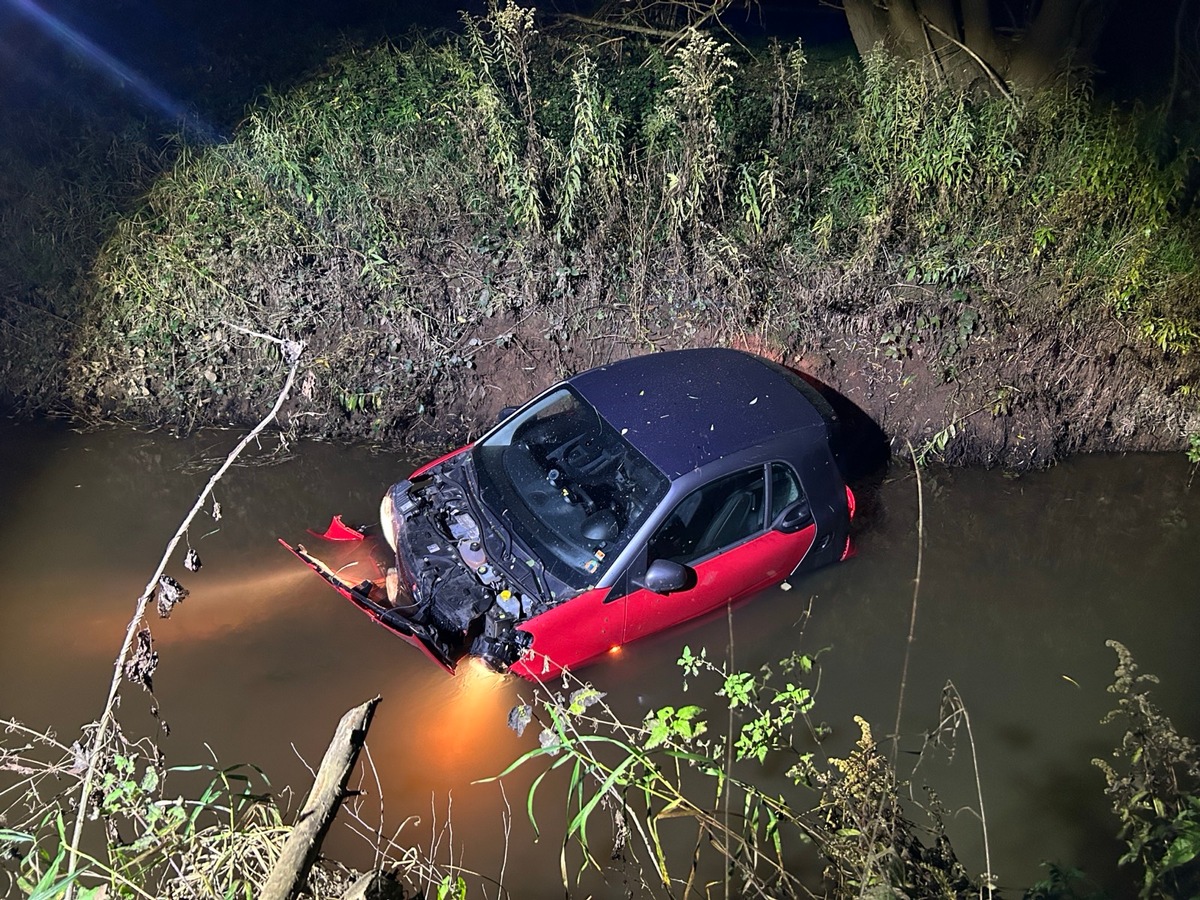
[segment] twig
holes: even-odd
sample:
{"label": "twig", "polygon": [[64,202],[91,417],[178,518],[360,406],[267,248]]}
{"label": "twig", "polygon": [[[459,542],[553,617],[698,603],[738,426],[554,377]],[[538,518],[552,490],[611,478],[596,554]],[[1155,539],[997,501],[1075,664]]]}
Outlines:
{"label": "twig", "polygon": [[606,20],[570,13],[561,13],[558,17],[567,21],[572,21],[590,27],[602,30],[607,29],[645,35],[667,39],[675,37],[675,32],[671,30],[638,25],[631,23]]}
{"label": "twig", "polygon": [[[725,769],[727,773],[733,771],[733,727],[734,721],[733,704],[729,703],[725,747],[726,752]],[[728,649],[728,664],[730,672],[735,671],[732,602],[726,605],[729,642]],[[723,813],[723,826],[726,834],[729,834],[730,798],[731,784],[727,777],[724,785],[725,789],[722,803]],[[724,895],[725,900],[730,900],[730,880],[732,872],[730,866],[725,866]]]}
{"label": "twig", "polygon": [[[985,881],[987,896],[992,899],[994,878],[991,864],[989,839],[984,806],[980,773],[975,743],[968,713],[960,696],[955,687],[955,695],[958,701],[958,708],[966,727],[971,754],[979,807],[979,816],[982,832],[985,860]],[[981,889],[980,895],[982,900],[984,891]]]}
{"label": "twig", "polygon": [[505,810],[502,814],[502,823],[504,838],[504,845],[497,884],[498,891],[497,898],[501,897],[505,892],[504,886],[510,848],[511,844],[512,816],[511,806],[508,800],[503,782],[498,784]]}
{"label": "twig", "polygon": [[73,324],[69,320],[50,311],[24,301],[11,297],[2,297],[0,300],[6,302],[24,307],[32,311],[40,313],[51,318],[53,318],[69,326]]}
{"label": "twig", "polygon": [[[984,897],[985,891],[988,898],[994,897],[994,878],[991,867],[990,846],[983,799],[982,785],[976,747],[968,713],[965,703],[953,682],[949,680],[943,689],[939,724],[928,734],[917,763],[918,767],[924,757],[925,750],[932,744],[940,745],[944,741],[956,741],[960,722],[965,725],[970,749],[978,803],[978,812],[967,807],[967,811],[973,813],[981,824],[985,864],[984,882],[980,887],[980,900]],[[951,748],[951,759],[956,751]]]}
{"label": "twig", "polygon": [[[917,455],[910,441],[906,440],[916,478],[918,506],[917,555],[909,628],[902,667],[895,723],[891,737],[892,743],[891,765],[894,775],[898,760],[898,746],[910,656],[915,637],[915,626],[923,559],[923,488]],[[873,845],[879,833],[887,792],[881,789],[878,813],[872,822],[869,845]],[[873,861],[869,854],[863,863],[864,867],[859,898],[865,898],[870,881],[867,870]]]}
{"label": "twig", "polygon": [[919,592],[922,571],[924,534],[923,529],[923,485],[915,452],[910,442],[906,441],[913,462],[914,472],[916,478],[918,506],[917,556],[910,616],[910,622],[902,668],[895,724],[892,739],[892,763],[895,768],[898,756],[898,743],[901,725],[901,720],[911,649],[914,641]]}
{"label": "twig", "polygon": [[275,418],[291,391],[306,343],[271,337],[230,325],[238,330],[280,344],[284,358],[290,367],[283,387],[270,411],[238,444],[210,479],[167,546],[157,568],[137,602],[121,648],[115,660],[113,676],[104,710],[98,722],[86,772],[83,779],[70,847],[67,871],[68,886],[64,900],[73,900],[83,827],[89,811],[91,792],[103,754],[103,746],[113,722],[117,696],[123,677],[125,663],[150,601],[174,551],[195,518],[206,503],[216,485],[242,452]]}
{"label": "twig", "polygon": [[954,44],[969,55],[989,78],[996,88],[1008,102],[1015,106],[1016,102],[1012,94],[1007,88],[998,74],[976,53],[969,47],[936,25],[926,17],[922,20],[926,26]]}

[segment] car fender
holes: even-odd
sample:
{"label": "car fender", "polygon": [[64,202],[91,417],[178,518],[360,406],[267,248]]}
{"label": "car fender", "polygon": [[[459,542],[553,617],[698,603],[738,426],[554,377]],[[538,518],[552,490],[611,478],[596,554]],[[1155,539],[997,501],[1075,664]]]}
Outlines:
{"label": "car fender", "polygon": [[590,589],[527,620],[518,627],[531,635],[532,643],[509,671],[533,681],[540,681],[558,674],[565,667],[572,667],[600,656],[621,643],[625,625],[625,604],[605,602],[610,590],[603,587]]}

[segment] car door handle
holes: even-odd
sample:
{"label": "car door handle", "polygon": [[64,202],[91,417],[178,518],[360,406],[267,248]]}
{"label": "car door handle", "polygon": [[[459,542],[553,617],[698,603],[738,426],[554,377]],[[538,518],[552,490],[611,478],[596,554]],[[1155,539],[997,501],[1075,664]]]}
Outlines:
{"label": "car door handle", "polygon": [[791,533],[797,531],[813,522],[813,516],[808,500],[802,499],[794,502],[785,508],[776,520],[775,529],[784,533]]}

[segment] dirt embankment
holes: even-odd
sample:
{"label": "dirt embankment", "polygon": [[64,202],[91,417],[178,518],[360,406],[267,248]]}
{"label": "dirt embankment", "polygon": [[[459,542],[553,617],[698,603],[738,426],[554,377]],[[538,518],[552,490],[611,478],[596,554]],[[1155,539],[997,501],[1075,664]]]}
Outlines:
{"label": "dirt embankment", "polygon": [[[555,336],[549,321],[537,315],[516,323],[493,323],[479,334],[472,368],[444,380],[434,389],[427,412],[409,423],[407,435],[430,444],[448,443],[475,435],[491,425],[502,407],[520,402],[568,374],[626,356],[681,347],[721,344],[749,350],[782,362],[835,389],[880,428],[893,453],[907,455],[909,443],[917,454],[952,464],[1037,468],[1079,452],[1180,451],[1187,446],[1189,434],[1200,432],[1200,407],[1190,386],[1200,385],[1200,360],[1163,354],[1114,320],[1087,325],[970,315],[905,312],[899,321],[883,318],[877,308],[855,316],[825,311],[781,335],[767,321],[752,328],[728,323],[672,328],[665,318],[640,341],[628,334]],[[498,344],[498,334],[512,335]]]}
{"label": "dirt embankment", "polygon": [[1200,431],[1200,413],[1184,386],[1197,383],[1198,369],[1192,360],[1169,359],[1142,345],[1115,322],[1100,326],[1090,334],[1045,334],[1019,321],[986,332],[969,343],[957,371],[949,378],[939,351],[929,343],[911,347],[901,354],[889,354],[874,328],[812,331],[796,341],[769,342],[754,334],[715,335],[703,330],[681,342],[666,336],[638,347],[623,341],[547,341],[541,323],[527,322],[516,334],[513,348],[501,350],[489,344],[474,358],[475,368],[440,385],[429,413],[413,422],[408,436],[423,443],[451,443],[484,431],[503,407],[520,402],[569,373],[629,355],[721,342],[782,361],[838,391],[880,427],[894,454],[907,454],[907,443],[919,454],[966,466],[1041,467],[1078,452],[1183,450],[1189,433]]}
{"label": "dirt embankment", "polygon": [[[650,259],[635,280],[613,278],[611,260],[583,256],[570,265],[551,254],[497,252],[471,242],[440,240],[407,248],[404,304],[385,306],[352,260],[331,258],[318,265],[254,269],[246,282],[262,286],[261,310],[220,316],[308,343],[304,366],[279,422],[295,436],[443,446],[475,437],[492,424],[501,408],[519,403],[565,376],[626,356],[687,346],[724,345],[751,350],[801,370],[839,392],[878,426],[894,454],[915,453],[955,464],[1037,468],[1079,451],[1181,451],[1200,427],[1200,356],[1167,354],[1105,313],[1086,319],[1041,285],[957,289],[900,283],[884,274],[804,269],[784,258],[719,273]],[[256,422],[278,392],[281,360],[263,351],[263,343],[217,323],[147,350],[96,331],[95,348],[66,368],[64,393],[73,413],[87,419],[150,422],[184,430],[209,424],[236,425]]]}

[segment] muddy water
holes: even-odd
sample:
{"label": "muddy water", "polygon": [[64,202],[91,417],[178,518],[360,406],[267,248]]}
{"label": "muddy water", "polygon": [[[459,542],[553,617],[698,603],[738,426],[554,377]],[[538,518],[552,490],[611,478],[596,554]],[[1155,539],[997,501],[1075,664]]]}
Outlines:
{"label": "muddy water", "polygon": [[[1118,896],[1132,892],[1131,879],[1114,871],[1113,822],[1092,757],[1104,755],[1120,736],[1114,726],[1101,726],[1114,659],[1105,639],[1126,642],[1144,669],[1163,677],[1156,698],[1184,732],[1200,736],[1196,647],[1200,624],[1194,572],[1200,557],[1200,489],[1181,456],[1079,458],[1048,472],[1009,478],[997,471],[934,472],[924,482],[925,549],[903,715],[901,749],[919,751],[923,733],[936,725],[943,686],[951,681],[966,703],[978,758],[993,870],[1008,889],[1040,878],[1043,858],[1080,866]],[[171,733],[165,744],[169,762],[255,762],[275,784],[304,787],[342,711],[378,693],[383,699],[368,741],[384,799],[383,826],[403,843],[438,843],[437,853],[507,882],[519,896],[557,896],[558,849],[551,837],[536,844],[524,815],[526,775],[506,787],[476,782],[495,774],[536,740],[509,732],[504,717],[524,685],[478,673],[449,679],[409,648],[368,622],[275,544],[276,536],[299,538],[334,511],[355,522],[373,521],[382,489],[413,467],[403,455],[309,443],[284,449],[266,442],[217,487],[222,519],[201,516],[188,537],[205,565],[198,574],[172,569],[192,592],[170,619],[152,625],[161,660],[154,688]],[[0,430],[0,713],[67,734],[98,714],[128,616],[170,535],[238,434],[213,431],[185,441],[123,430],[86,433],[4,424]],[[732,614],[631,648],[586,672],[627,717],[663,705],[706,701],[698,686],[682,695],[674,661],[683,643],[724,655],[731,632],[737,666],[750,669],[800,649],[823,652],[816,716],[833,730],[824,750],[840,753],[857,735],[852,716],[864,715],[881,735],[892,731],[912,605],[918,516],[916,483],[901,472],[864,494],[859,554],[850,562],[754,600]],[[973,873],[985,868],[970,748],[961,741],[957,755],[926,754],[914,780],[933,785],[952,814],[949,826],[961,857]],[[328,840],[331,849],[362,865],[371,858],[365,841],[340,825]],[[549,824],[560,816],[561,802],[549,792],[538,810]],[[126,713],[136,724],[147,703],[127,690]],[[366,829],[378,826],[379,813],[369,810]]]}

